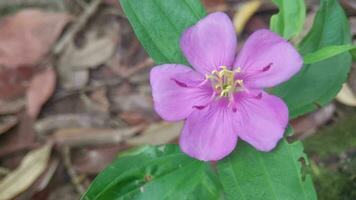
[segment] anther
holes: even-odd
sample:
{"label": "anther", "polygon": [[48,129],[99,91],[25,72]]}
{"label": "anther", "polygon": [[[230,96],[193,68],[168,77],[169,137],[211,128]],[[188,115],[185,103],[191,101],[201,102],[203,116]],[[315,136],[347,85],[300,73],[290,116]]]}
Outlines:
{"label": "anther", "polygon": [[234,71],[237,73],[241,73],[241,67],[237,67]]}

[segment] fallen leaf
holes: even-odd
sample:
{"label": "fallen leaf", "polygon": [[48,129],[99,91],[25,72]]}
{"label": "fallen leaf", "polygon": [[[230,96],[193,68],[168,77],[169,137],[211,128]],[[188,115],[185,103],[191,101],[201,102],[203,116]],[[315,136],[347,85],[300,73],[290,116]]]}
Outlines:
{"label": "fallen leaf", "polygon": [[84,128],[75,128],[63,129],[59,130],[54,133],[53,138],[54,142],[59,145],[72,146],[85,146],[90,145],[111,144],[115,144],[119,143],[123,141],[127,138],[137,133],[142,130],[142,126],[137,126],[135,127],[126,128],[118,129],[106,129]]}
{"label": "fallen leaf", "polygon": [[0,115],[14,114],[18,112],[20,110],[25,106],[25,100],[24,98],[20,98],[15,100],[9,101],[4,101],[0,99]]}
{"label": "fallen leaf", "polygon": [[88,83],[89,79],[89,71],[87,70],[82,70],[74,71],[63,68],[59,68],[60,81],[63,88],[75,90],[73,89],[79,89],[83,87]]}
{"label": "fallen leaf", "polygon": [[13,15],[6,17],[0,21],[0,65],[2,65],[11,68],[15,68],[19,66],[33,66],[39,62],[45,54],[47,54],[53,44],[61,33],[64,26],[71,20],[71,15],[64,13],[45,12],[35,9],[25,9]]}
{"label": "fallen leaf", "polygon": [[152,145],[163,144],[170,142],[178,137],[183,126],[183,122],[175,123],[160,122],[160,123],[150,125],[149,127],[138,136],[131,138],[127,140],[127,143],[131,145],[152,144]]}
{"label": "fallen leaf", "polygon": [[336,97],[336,100],[343,104],[344,104],[348,106],[356,106],[356,97],[347,83],[343,84],[342,88],[339,92]]}
{"label": "fallen leaf", "polygon": [[[21,67],[14,68],[10,68],[0,67],[0,99],[4,101],[12,101],[24,95],[25,92],[29,82],[34,74],[35,72],[33,68],[20,66]],[[0,58],[1,56],[1,51],[0,53]]]}
{"label": "fallen leaf", "polygon": [[62,185],[53,190],[49,195],[48,200],[76,200],[80,199],[80,194],[76,191],[74,186],[72,185],[74,184],[65,184],[67,185]]}
{"label": "fallen leaf", "polygon": [[147,123],[147,119],[142,113],[134,112],[126,112],[124,111],[119,114],[120,119],[128,125],[131,126]]}
{"label": "fallen leaf", "polygon": [[236,31],[238,34],[242,32],[247,22],[259,8],[262,4],[262,1],[258,0],[254,0],[252,1],[248,1],[239,5],[235,14],[233,18],[233,21]]}
{"label": "fallen leaf", "polygon": [[335,112],[335,106],[334,104],[330,104],[326,106],[315,111],[314,112],[304,116],[298,118],[291,121],[291,124],[294,130],[296,136],[300,139],[301,139],[305,138],[309,136],[317,130],[317,128],[325,124],[330,120],[332,119],[333,115]]}
{"label": "fallen leaf", "polygon": [[85,38],[86,42],[83,47],[78,47],[73,43],[69,44],[65,50],[59,62],[59,65],[67,68],[71,68],[73,70],[81,70],[90,68],[94,68],[107,61],[113,54],[115,50],[117,41],[117,37],[112,37],[111,35],[107,35],[103,37],[98,38],[97,33],[95,32],[88,32]]}
{"label": "fallen leaf", "polygon": [[[113,20],[109,17],[114,17],[99,11],[99,14],[95,15],[88,25],[84,29],[77,33],[65,47],[62,53],[60,54],[57,66],[60,78],[61,85],[66,89],[80,89],[87,84],[89,76],[89,69],[95,68],[108,61],[114,53],[119,39],[119,25],[116,20]],[[103,21],[108,18],[109,20]]]}
{"label": "fallen leaf", "polygon": [[208,12],[225,11],[228,9],[228,4],[227,6],[226,0],[203,0],[202,2],[204,6],[207,10]]}
{"label": "fallen leaf", "polygon": [[128,148],[128,145],[120,145],[114,144],[116,145],[110,145],[98,146],[87,148],[82,148],[79,150],[72,153],[73,166],[78,173],[83,173],[91,175],[96,175],[112,162],[117,156],[119,152],[123,150]]}
{"label": "fallen leaf", "polygon": [[92,92],[90,95],[91,99],[93,103],[93,107],[97,110],[103,112],[108,113],[109,111],[110,104],[108,99],[107,96],[107,90],[104,86],[103,88],[101,88]]}
{"label": "fallen leaf", "polygon": [[16,125],[18,121],[17,117],[15,116],[7,116],[3,117],[0,117],[0,135],[6,132]]}
{"label": "fallen leaf", "polygon": [[49,98],[53,93],[55,88],[56,82],[56,75],[54,69],[50,67],[47,68],[47,69],[42,72],[35,75],[30,84],[26,94],[26,102],[27,112],[32,118],[36,118],[42,106]]}
{"label": "fallen leaf", "polygon": [[47,166],[51,150],[51,145],[47,144],[40,148],[32,151],[27,154],[24,158],[19,166],[15,170],[8,174],[5,178],[1,180],[0,185],[0,199],[6,200],[7,199],[11,199],[15,197],[19,194],[24,191],[43,173]]}
{"label": "fallen leaf", "polygon": [[59,114],[50,116],[36,121],[34,128],[37,134],[42,137],[59,129],[76,128],[82,128],[87,127],[97,128],[112,127],[114,123],[108,115],[98,114],[82,113],[84,114]]}
{"label": "fallen leaf", "polygon": [[17,114],[18,120],[18,125],[12,129],[8,131],[11,131],[7,134],[2,135],[0,141],[0,157],[6,156],[20,151],[26,151],[36,146],[35,136],[33,128],[33,119],[30,117],[24,112]]}
{"label": "fallen leaf", "polygon": [[356,2],[351,0],[340,0],[341,5],[342,5],[346,12],[349,17],[351,15],[352,16],[356,15]]}

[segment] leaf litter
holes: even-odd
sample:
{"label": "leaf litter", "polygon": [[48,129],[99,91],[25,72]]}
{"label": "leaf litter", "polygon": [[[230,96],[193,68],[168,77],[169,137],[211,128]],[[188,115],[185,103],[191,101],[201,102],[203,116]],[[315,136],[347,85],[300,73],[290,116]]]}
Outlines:
{"label": "leaf litter", "polygon": [[[44,199],[78,199],[82,190],[86,188],[94,176],[116,157],[118,152],[133,146],[144,144],[155,144],[176,143],[183,123],[163,123],[153,111],[148,76],[149,70],[154,64],[140,45],[134,34],[117,1],[106,0],[76,1],[60,1],[61,6],[55,6],[50,9],[45,8],[42,0],[31,1],[31,8],[26,8],[26,4],[9,15],[0,18],[0,165],[5,169],[7,175],[0,180],[1,199],[24,195],[35,199],[39,196]],[[270,2],[257,3],[249,1],[238,2],[223,0],[216,1],[204,0],[203,2],[209,11],[223,11],[235,17],[236,28],[241,32],[240,45],[244,42],[246,34],[259,28],[268,27],[268,18],[276,11],[276,7]],[[346,107],[339,108],[339,104],[330,105],[291,123],[297,128],[295,138],[309,138],[317,130],[349,113],[352,108]],[[316,3],[311,1],[308,5],[309,10],[306,25],[311,24]],[[15,169],[6,162],[14,157],[21,157],[27,152]],[[353,4],[345,1],[351,21],[355,21],[352,8]],[[0,13],[4,6],[12,5],[25,0],[20,0],[10,3],[0,3]],[[56,152],[50,155],[51,145],[37,146],[47,142],[56,144],[52,150]],[[24,167],[33,159],[38,160],[30,166]],[[20,177],[18,173],[29,175]],[[353,86],[351,77],[349,85]],[[163,152],[165,146],[160,147]]]}

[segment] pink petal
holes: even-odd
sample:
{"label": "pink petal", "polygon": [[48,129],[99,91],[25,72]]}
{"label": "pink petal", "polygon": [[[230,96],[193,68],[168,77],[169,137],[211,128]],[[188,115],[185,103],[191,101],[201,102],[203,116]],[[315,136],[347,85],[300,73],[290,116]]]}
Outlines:
{"label": "pink petal", "polygon": [[263,29],[253,33],[247,40],[237,59],[234,64],[235,67],[241,67],[242,71],[248,75],[244,83],[249,87],[254,88],[261,88],[272,87],[281,83],[289,79],[301,69],[303,62],[302,58],[296,50],[290,43],[271,31]]}
{"label": "pink petal", "polygon": [[184,119],[189,116],[192,111],[205,105],[210,101],[213,91],[210,84],[202,84],[205,79],[204,76],[186,66],[177,64],[165,64],[154,67],[151,71],[150,78],[155,110],[162,118],[168,121],[175,121]]}
{"label": "pink petal", "polygon": [[201,73],[206,74],[216,69],[220,66],[224,66],[231,67],[236,53],[237,40],[232,22],[226,14],[220,12],[216,12],[209,15],[202,19],[195,25],[188,29],[184,32],[180,41],[180,45],[183,52],[188,61],[195,69]]}
{"label": "pink petal", "polygon": [[180,139],[180,146],[183,152],[197,159],[205,161],[211,161],[220,160],[232,152],[236,145],[237,141],[237,132],[233,125],[234,121],[234,114],[237,115],[227,106],[228,102],[221,100],[211,104],[210,106],[203,109],[194,111],[186,120]]}
{"label": "pink petal", "polygon": [[240,122],[235,124],[238,131],[237,133],[240,138],[253,146],[257,149],[263,151],[270,151],[277,145],[278,141],[282,138],[288,123],[288,109],[285,103],[279,98],[269,94],[261,90],[257,91],[251,91],[248,93],[243,92],[235,95],[235,99],[237,110],[239,117],[236,121]]}

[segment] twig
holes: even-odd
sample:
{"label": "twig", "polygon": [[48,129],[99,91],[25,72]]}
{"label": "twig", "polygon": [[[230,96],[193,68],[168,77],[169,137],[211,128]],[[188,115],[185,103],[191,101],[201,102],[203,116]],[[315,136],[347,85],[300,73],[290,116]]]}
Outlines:
{"label": "twig", "polygon": [[85,188],[81,183],[82,181],[80,177],[74,169],[71,162],[70,149],[68,146],[64,146],[61,150],[62,158],[63,156],[64,165],[67,171],[67,172],[71,179],[72,184],[74,185],[76,190],[79,194],[83,194],[85,192]]}

